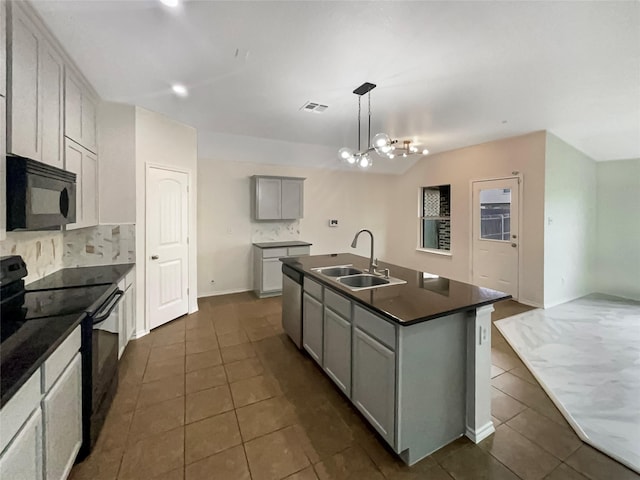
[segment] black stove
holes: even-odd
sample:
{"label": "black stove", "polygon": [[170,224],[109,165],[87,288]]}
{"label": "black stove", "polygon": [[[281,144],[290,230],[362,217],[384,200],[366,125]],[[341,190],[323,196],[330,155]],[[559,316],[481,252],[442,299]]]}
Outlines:
{"label": "black stove", "polygon": [[119,329],[118,305],[124,295],[112,279],[120,272],[112,271],[109,280],[102,275],[77,275],[73,269],[67,269],[25,286],[23,278],[27,276],[27,267],[20,256],[9,256],[0,258],[0,365],[2,369],[0,398],[2,406],[76,327],[81,324],[82,340],[81,348],[82,362],[83,443],[78,459],[84,458],[94,445],[117,388]]}

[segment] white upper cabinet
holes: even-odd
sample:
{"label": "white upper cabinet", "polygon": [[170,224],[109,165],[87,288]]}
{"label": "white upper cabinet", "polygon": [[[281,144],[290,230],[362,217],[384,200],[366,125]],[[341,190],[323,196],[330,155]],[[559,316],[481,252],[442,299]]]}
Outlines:
{"label": "white upper cabinet", "polygon": [[73,72],[67,68],[65,72],[64,97],[64,135],[70,138],[90,151],[97,153],[96,132],[96,126],[97,102],[91,95],[88,90]]}
{"label": "white upper cabinet", "polygon": [[42,131],[41,140],[41,160],[45,163],[61,168],[63,168],[63,83],[64,65],[62,59],[48,43],[43,42],[40,57],[40,74],[41,80],[40,84],[41,110],[40,114]]}
{"label": "white upper cabinet", "polygon": [[65,139],[65,169],[76,174],[76,222],[72,224],[67,224],[65,229],[70,230],[98,225],[98,160],[96,155],[69,139]]}
{"label": "white upper cabinet", "polygon": [[5,97],[6,95],[6,4],[5,0],[0,0],[0,96]]}
{"label": "white upper cabinet", "polygon": [[42,41],[36,27],[20,8],[19,2],[11,3],[9,31],[9,74],[7,79],[8,93],[8,117],[7,152],[37,160],[41,160],[40,143],[39,80],[38,73],[41,49],[40,45]]}
{"label": "white upper cabinet", "polygon": [[37,160],[62,169],[63,161],[62,128],[63,114],[63,61],[53,46],[24,12],[19,2],[11,3],[9,54],[10,73],[7,80],[9,122],[7,152]]}
{"label": "white upper cabinet", "polygon": [[303,186],[304,178],[288,177],[261,176],[257,175],[252,177],[252,194],[254,198],[253,213],[254,220],[291,220],[303,217]]}

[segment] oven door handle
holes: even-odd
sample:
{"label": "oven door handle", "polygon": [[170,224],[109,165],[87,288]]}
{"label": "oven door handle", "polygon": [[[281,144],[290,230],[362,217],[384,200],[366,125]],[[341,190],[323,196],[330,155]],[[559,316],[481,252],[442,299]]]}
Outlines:
{"label": "oven door handle", "polygon": [[94,317],[93,323],[94,325],[103,321],[107,319],[120,302],[124,294],[124,291],[118,289],[106,303],[106,306],[96,313]]}

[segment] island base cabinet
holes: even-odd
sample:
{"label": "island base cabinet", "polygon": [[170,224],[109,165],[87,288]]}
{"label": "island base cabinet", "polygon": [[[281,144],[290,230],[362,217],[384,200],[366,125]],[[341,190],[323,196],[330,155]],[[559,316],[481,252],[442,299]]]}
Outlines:
{"label": "island base cabinet", "polygon": [[351,393],[351,324],[328,308],[324,308],[324,370],[340,389],[344,393],[349,397]]}
{"label": "island base cabinet", "polygon": [[0,457],[0,479],[25,480],[40,480],[43,478],[42,473],[42,414],[39,407],[24,425],[18,434]]}
{"label": "island base cabinet", "polygon": [[358,328],[354,328],[353,380],[352,401],[390,446],[395,447],[395,386],[396,382],[395,367],[395,353],[385,346]]}
{"label": "island base cabinet", "polygon": [[315,299],[305,292],[303,296],[303,347],[311,356],[316,362],[322,366],[323,362],[323,308],[322,303]]}
{"label": "island base cabinet", "polygon": [[[49,480],[57,480],[66,479],[70,472],[82,442],[81,356],[78,352],[69,365],[44,398],[43,402],[44,424],[44,446],[45,458],[44,479]],[[22,478],[20,477],[5,477],[9,478]]]}

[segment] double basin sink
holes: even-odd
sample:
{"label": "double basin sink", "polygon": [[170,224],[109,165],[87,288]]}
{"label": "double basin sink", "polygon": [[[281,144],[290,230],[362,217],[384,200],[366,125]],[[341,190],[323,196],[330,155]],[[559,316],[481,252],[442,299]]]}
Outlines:
{"label": "double basin sink", "polygon": [[316,268],[310,269],[313,271],[330,278],[334,281],[341,284],[354,291],[364,290],[373,288],[396,285],[407,283],[405,280],[389,277],[371,274],[350,265],[343,265],[339,266]]}

